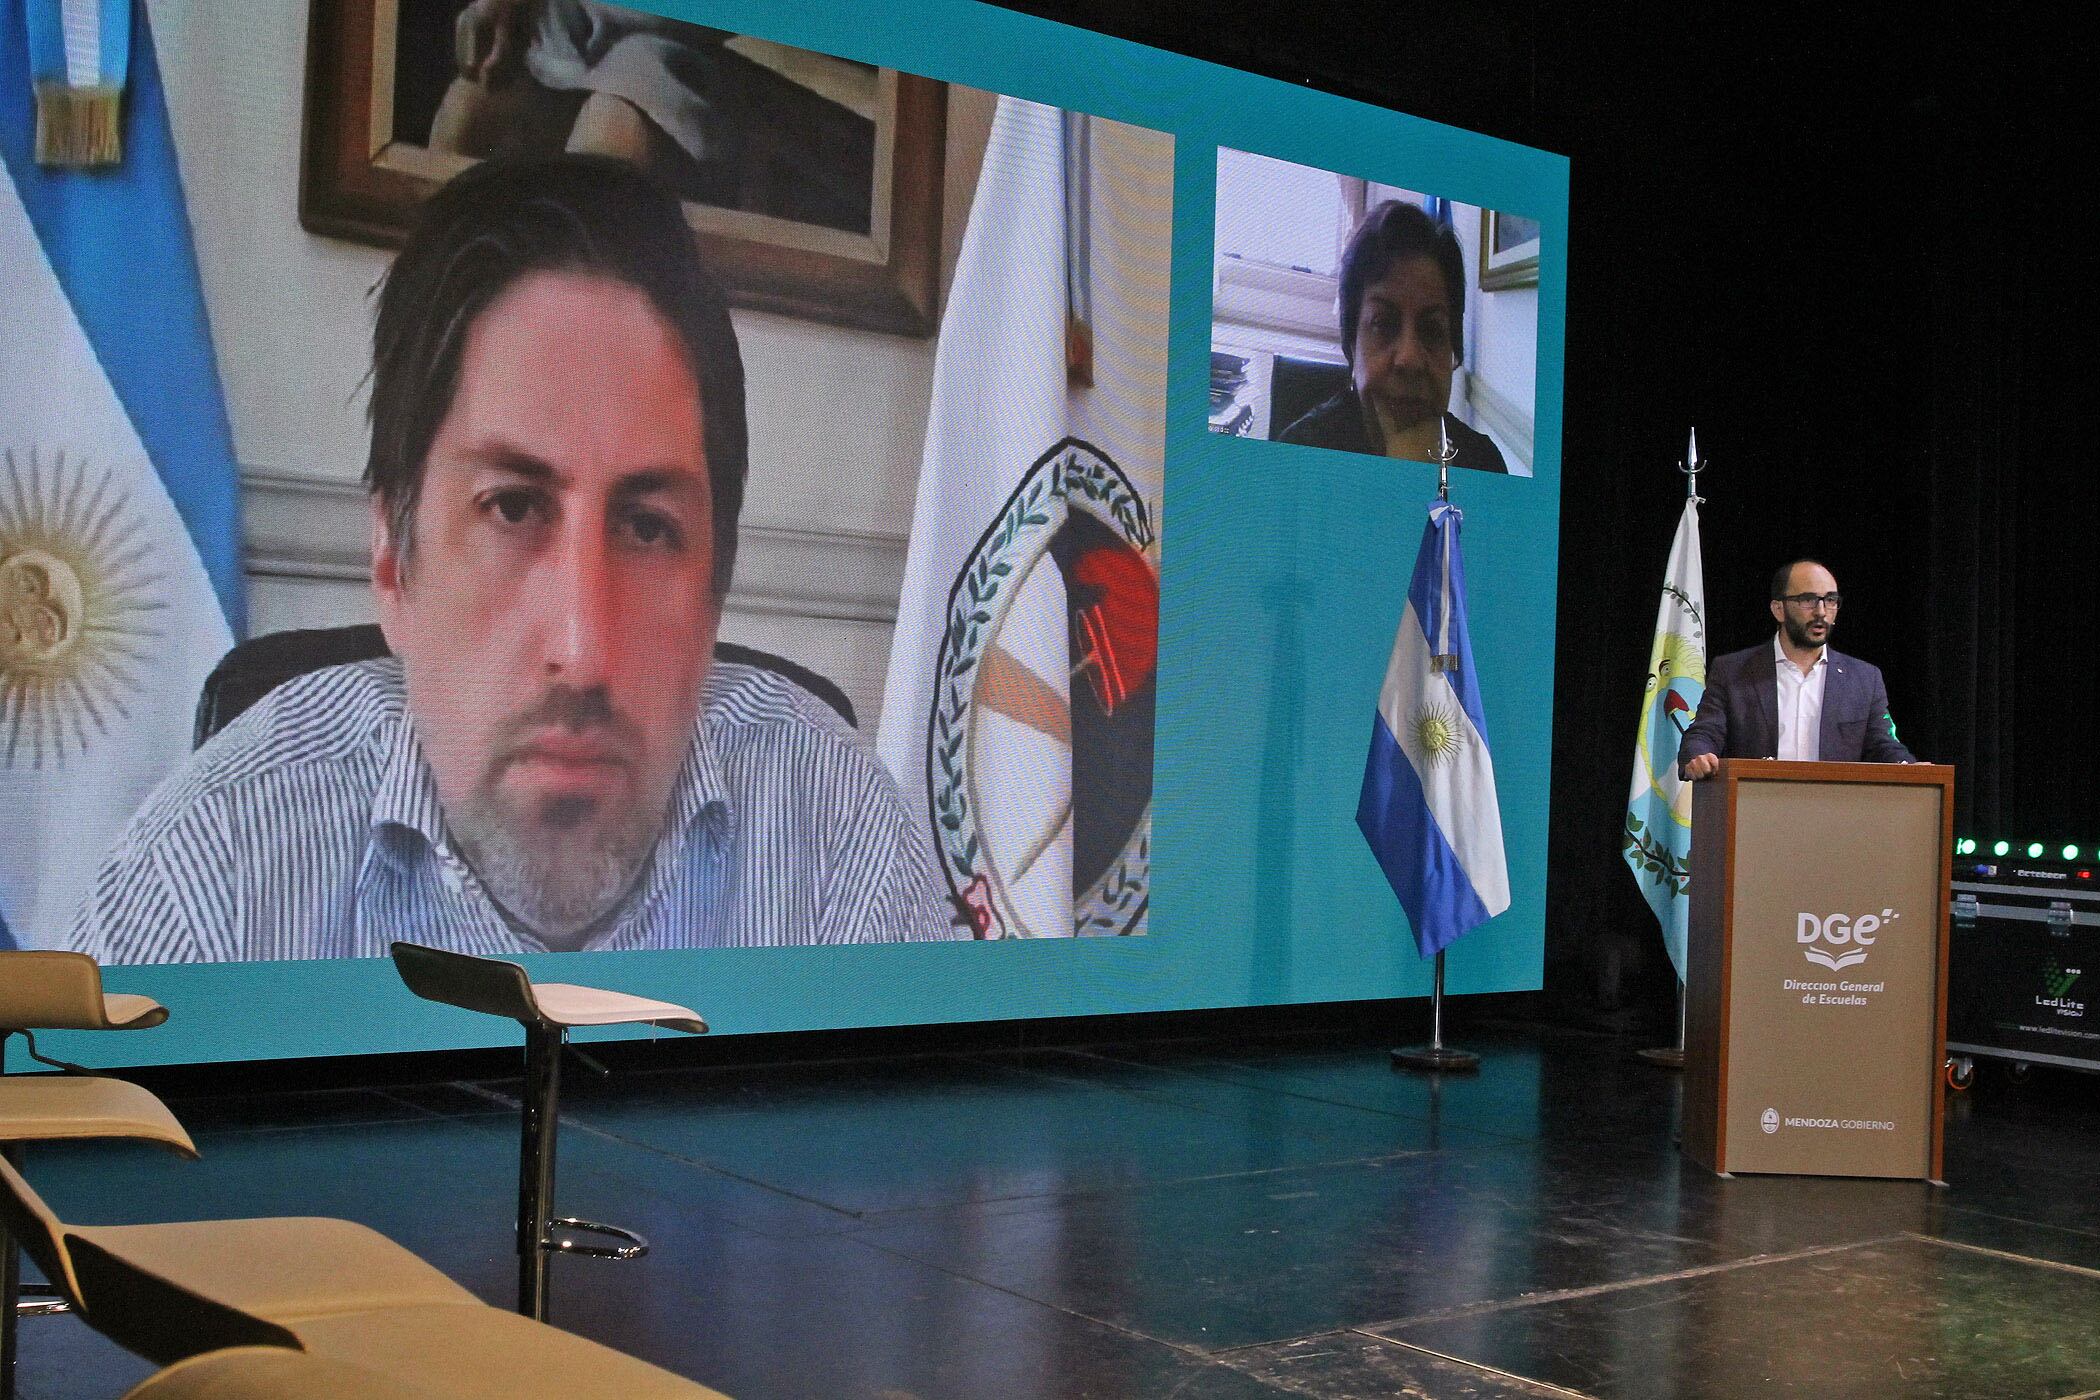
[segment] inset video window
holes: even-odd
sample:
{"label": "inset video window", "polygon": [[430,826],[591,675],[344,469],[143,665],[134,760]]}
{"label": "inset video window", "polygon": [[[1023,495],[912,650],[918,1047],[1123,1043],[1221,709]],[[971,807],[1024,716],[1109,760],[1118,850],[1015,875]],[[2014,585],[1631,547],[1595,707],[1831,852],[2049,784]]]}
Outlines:
{"label": "inset video window", "polygon": [[1531,219],[1411,189],[1232,149],[1218,151],[1209,426],[1217,433],[1420,461],[1449,453],[1454,467],[1524,476],[1532,475],[1537,349],[1539,224]]}

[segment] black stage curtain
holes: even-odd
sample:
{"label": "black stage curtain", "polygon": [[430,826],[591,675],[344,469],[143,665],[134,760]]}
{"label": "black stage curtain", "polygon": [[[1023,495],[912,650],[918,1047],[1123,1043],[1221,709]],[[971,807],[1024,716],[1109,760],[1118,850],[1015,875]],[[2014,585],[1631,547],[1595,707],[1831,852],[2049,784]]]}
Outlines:
{"label": "black stage curtain", "polygon": [[1915,752],[1959,768],[1958,830],[1979,837],[2100,845],[2100,744],[2092,720],[2100,609],[2092,547],[2100,526],[2100,474],[2090,464],[2100,412],[2092,349],[2096,308],[2088,255],[2092,45],[2051,29],[2048,17],[1987,12],[1833,13],[1807,7],[1739,16],[1656,10],[1646,18],[1503,0],[1437,7],[1226,7],[1189,1],[1022,0],[1011,7],[1558,151],[1573,160],[1547,970],[1548,1002],[1588,1023],[1668,1026],[1674,982],[1653,923],[1616,853],[1636,717],[1666,548],[1684,497],[1675,464],[1692,423],[1715,467],[1702,484],[1705,578],[1714,653],[1768,639],[1765,580],[1779,561],[1806,554],[1830,564],[1847,599],[1835,643],[1883,667],[1901,735]]}

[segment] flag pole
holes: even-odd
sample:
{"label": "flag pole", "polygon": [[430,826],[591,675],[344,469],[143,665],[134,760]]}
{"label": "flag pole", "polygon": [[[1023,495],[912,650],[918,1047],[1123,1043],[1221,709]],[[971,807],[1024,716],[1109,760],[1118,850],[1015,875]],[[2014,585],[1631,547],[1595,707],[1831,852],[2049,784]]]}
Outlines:
{"label": "flag pole", "polygon": [[[1473,1071],[1479,1068],[1479,1056],[1473,1052],[1446,1046],[1443,1042],[1442,1031],[1445,976],[1445,950],[1439,949],[1434,958],[1432,1002],[1432,1032],[1429,1044],[1393,1049],[1390,1054],[1393,1065],[1410,1069],[1434,1071]],[[1457,453],[1444,426],[1440,423],[1440,444],[1436,459],[1438,467],[1438,501],[1447,503],[1449,499],[1449,468]]]}
{"label": "flag pole", "polygon": [[1445,951],[1439,950],[1434,959],[1434,977],[1431,1007],[1432,1017],[1432,1035],[1428,1044],[1393,1049],[1389,1054],[1395,1066],[1428,1071],[1475,1071],[1480,1066],[1479,1056],[1473,1052],[1445,1045],[1442,1034],[1445,975]]}
{"label": "flag pole", "polygon": [[[1687,994],[1684,982],[1680,978],[1676,988],[1676,1037],[1674,1046],[1652,1047],[1636,1052],[1641,1059],[1662,1067],[1682,1070],[1685,1059],[1687,1015]],[[1695,504],[1704,504],[1704,498],[1698,494],[1698,477],[1710,464],[1698,458],[1695,424],[1690,430],[1686,457],[1677,467],[1686,477],[1686,497]]]}

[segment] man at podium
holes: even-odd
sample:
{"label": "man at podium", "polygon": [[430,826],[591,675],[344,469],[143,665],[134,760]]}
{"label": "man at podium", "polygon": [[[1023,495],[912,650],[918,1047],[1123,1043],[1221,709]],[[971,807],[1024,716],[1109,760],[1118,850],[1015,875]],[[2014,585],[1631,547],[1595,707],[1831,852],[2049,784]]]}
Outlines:
{"label": "man at podium", "polygon": [[1722,656],[1710,665],[1705,692],[1678,751],[1680,775],[1692,781],[1710,776],[1723,758],[1778,758],[1783,760],[1906,763],[1917,761],[1895,736],[1881,672],[1873,665],[1830,649],[1827,644],[1841,603],[1836,579],[1820,562],[1803,559],[1784,565],[1772,576],[1770,609],[1778,627],[1772,642]]}

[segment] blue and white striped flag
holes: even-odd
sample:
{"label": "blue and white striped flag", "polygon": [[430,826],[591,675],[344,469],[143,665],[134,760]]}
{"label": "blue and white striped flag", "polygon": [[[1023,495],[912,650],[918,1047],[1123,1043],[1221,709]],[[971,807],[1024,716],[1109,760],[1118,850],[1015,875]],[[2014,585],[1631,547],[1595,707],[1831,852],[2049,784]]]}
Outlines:
{"label": "blue and white striped flag", "polygon": [[1459,542],[1461,511],[1445,502],[1432,504],[1379,699],[1356,820],[1409,918],[1423,959],[1432,957],[1469,930],[1509,907],[1510,895],[1491,755],[1466,621],[1466,596]]}
{"label": "blue and white striped flag", "polygon": [[[59,943],[102,855],[142,798],[187,752],[199,686],[242,625],[237,482],[229,426],[212,350],[165,102],[143,8],[62,0],[0,0],[0,630],[0,924],[21,947]],[[87,170],[38,165],[31,94],[55,32],[83,72],[107,66],[92,46],[128,48],[121,107],[123,164]]]}

